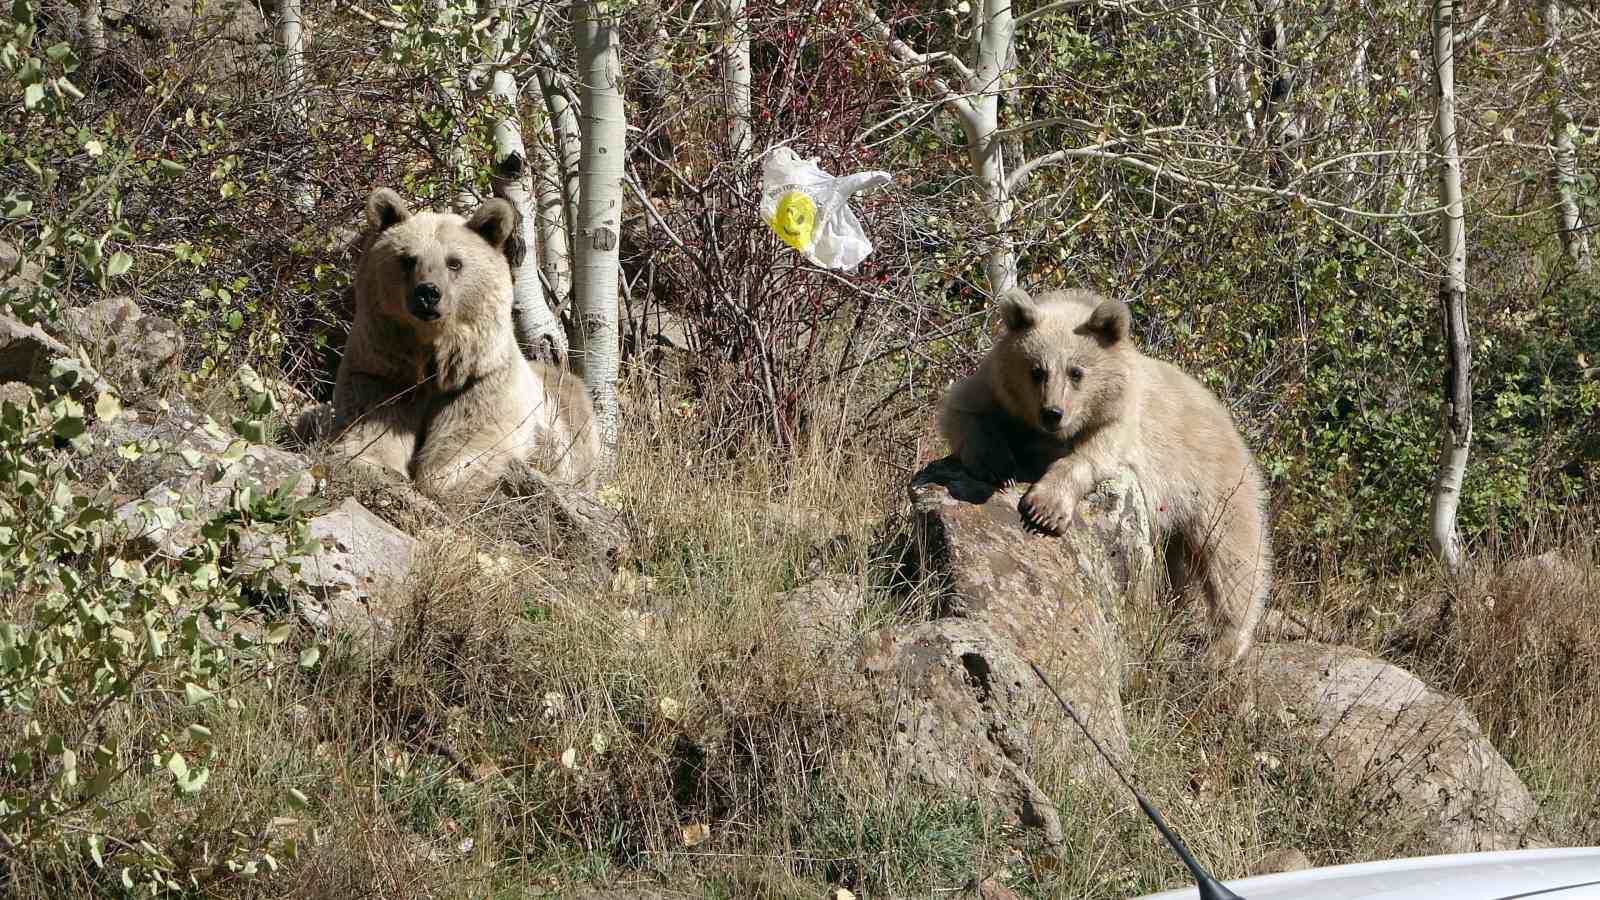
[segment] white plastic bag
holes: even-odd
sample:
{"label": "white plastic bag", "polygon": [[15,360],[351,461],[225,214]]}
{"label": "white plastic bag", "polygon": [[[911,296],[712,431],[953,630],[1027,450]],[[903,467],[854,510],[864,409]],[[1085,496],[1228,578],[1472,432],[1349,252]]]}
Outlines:
{"label": "white plastic bag", "polygon": [[760,208],[762,218],[784,242],[802,253],[815,264],[850,272],[873,250],[858,219],[848,207],[848,199],[855,193],[889,182],[892,176],[886,171],[869,171],[841,177],[831,176],[819,168],[815,159],[801,159],[788,147],[778,147],[767,154],[763,164],[763,186]]}

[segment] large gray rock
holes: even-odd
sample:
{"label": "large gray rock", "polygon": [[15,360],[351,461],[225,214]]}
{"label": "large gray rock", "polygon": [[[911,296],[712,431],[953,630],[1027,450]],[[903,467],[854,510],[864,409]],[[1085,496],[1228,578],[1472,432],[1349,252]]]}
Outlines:
{"label": "large gray rock", "polygon": [[860,639],[855,666],[876,704],[874,713],[894,742],[888,763],[928,783],[1001,806],[1061,851],[1062,833],[1059,815],[1036,779],[1046,769],[1103,782],[1108,772],[1029,665],[1036,662],[1110,753],[1127,756],[1128,744],[1120,697],[1122,666],[1116,619],[1122,595],[1148,572],[1151,549],[1142,496],[1130,476],[1106,485],[1079,506],[1076,527],[1060,538],[1028,532],[1017,511],[1018,489],[1000,490],[971,478],[953,459],[933,462],[912,480],[914,580],[937,585],[934,621],[884,629]]}
{"label": "large gray rock", "polygon": [[306,591],[297,601],[298,612],[313,628],[373,656],[386,654],[395,638],[398,616],[405,610],[406,584],[417,550],[417,540],[391,526],[350,498],[309,523],[310,534],[323,542],[320,554],[296,558]]}
{"label": "large gray rock", "polygon": [[[1039,830],[1048,844],[1060,849],[1064,838],[1056,807],[1029,772],[1041,752],[1055,749],[1058,742],[1035,726],[1045,722],[1058,736],[1069,727],[1011,641],[980,621],[947,618],[915,625],[883,629],[863,637],[858,647],[856,664],[893,744],[888,762],[897,772],[958,794],[999,804],[1025,825]],[[1126,747],[1126,733],[1110,734]]]}
{"label": "large gray rock", "polygon": [[1358,798],[1394,829],[1413,834],[1442,853],[1519,847],[1538,810],[1520,778],[1493,747],[1462,699],[1434,690],[1409,672],[1355,648],[1308,643],[1258,645],[1243,670],[1251,681],[1261,725],[1278,736],[1289,751],[1298,751],[1340,790]]}
{"label": "large gray rock", "polygon": [[[218,423],[181,400],[154,411],[126,410],[112,421],[96,423],[93,432],[100,446],[85,464],[85,480],[98,484],[117,502],[113,518],[127,527],[129,534],[159,554],[176,558],[194,546],[205,520],[226,508],[234,491],[247,488],[259,493],[281,489],[297,499],[309,496],[316,484],[300,457],[277,448],[252,444],[230,436]],[[162,510],[185,512],[181,519]]]}
{"label": "large gray rock", "polygon": [[53,360],[64,357],[70,358],[74,355],[67,346],[34,326],[27,325],[8,316],[0,315],[0,382],[23,382],[38,387],[47,380]]}
{"label": "large gray rock", "polygon": [[1073,528],[1060,538],[1028,531],[1016,509],[1023,487],[999,490],[970,478],[952,459],[931,464],[912,480],[913,538],[919,576],[942,585],[942,599],[935,614],[982,621],[1011,643],[1021,656],[1037,663],[1110,746],[1127,747],[1120,698],[1122,656],[1116,623],[1123,595],[1149,571],[1151,548],[1142,495],[1130,476],[1101,487],[1078,507]]}
{"label": "large gray rock", "polygon": [[121,388],[124,396],[132,401],[140,396],[140,389],[156,384],[178,364],[184,345],[177,325],[164,318],[145,315],[134,301],[126,297],[111,297],[82,307],[65,310],[62,317],[61,335],[68,340],[87,346],[101,373]]}
{"label": "large gray rock", "polygon": [[626,556],[629,544],[627,528],[619,515],[581,488],[555,480],[526,464],[518,464],[510,467],[502,478],[501,487],[505,494],[549,512],[547,521],[555,531],[545,537],[554,539],[565,554],[586,557],[602,570],[613,570]]}

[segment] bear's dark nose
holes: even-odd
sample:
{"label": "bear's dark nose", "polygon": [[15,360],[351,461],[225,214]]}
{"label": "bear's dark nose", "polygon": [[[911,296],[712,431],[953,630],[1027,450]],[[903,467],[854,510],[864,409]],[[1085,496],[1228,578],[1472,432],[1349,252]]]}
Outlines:
{"label": "bear's dark nose", "polygon": [[423,282],[414,287],[411,296],[412,311],[420,318],[428,321],[439,317],[438,308],[442,295],[438,286],[430,282]]}
{"label": "bear's dark nose", "polygon": [[1063,411],[1060,407],[1054,406],[1046,406],[1041,409],[1041,420],[1044,425],[1053,427],[1059,424],[1063,418]]}

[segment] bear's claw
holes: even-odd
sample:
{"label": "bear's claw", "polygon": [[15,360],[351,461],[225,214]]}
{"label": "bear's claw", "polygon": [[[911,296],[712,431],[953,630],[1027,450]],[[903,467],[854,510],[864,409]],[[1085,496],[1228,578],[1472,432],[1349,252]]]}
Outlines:
{"label": "bear's claw", "polygon": [[1036,487],[1027,492],[1019,503],[1019,511],[1025,523],[1042,531],[1055,535],[1060,535],[1071,521],[1074,505],[1069,499],[1039,491]]}

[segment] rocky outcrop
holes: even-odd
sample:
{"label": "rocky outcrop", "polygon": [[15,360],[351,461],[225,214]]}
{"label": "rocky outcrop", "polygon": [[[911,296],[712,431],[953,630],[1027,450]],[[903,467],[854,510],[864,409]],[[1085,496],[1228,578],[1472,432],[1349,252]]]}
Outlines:
{"label": "rocky outcrop", "polygon": [[0,315],[0,382],[21,382],[40,387],[48,380],[52,361],[58,358],[73,358],[73,353],[66,345],[34,326],[27,325],[8,316]]}
{"label": "rocky outcrop", "polygon": [[[1010,810],[1023,825],[1038,829],[1048,844],[1060,848],[1064,836],[1055,804],[1029,773],[1039,752],[1057,743],[1034,726],[1044,721],[1059,729],[1065,723],[1031,669],[1007,638],[979,621],[947,618],[915,625],[883,629],[861,639],[856,667],[881,705],[879,713],[893,742],[889,762],[901,776],[908,775],[961,795],[985,798]],[[1126,734],[1117,733],[1125,748]]]}
{"label": "rocky outcrop", "polygon": [[1260,645],[1248,660],[1247,669],[1256,700],[1259,724],[1289,752],[1304,754],[1307,762],[1338,789],[1356,797],[1392,828],[1413,832],[1441,853],[1519,847],[1538,810],[1524,783],[1490,743],[1463,700],[1431,689],[1413,674],[1355,648],[1306,643]]}
{"label": "rocky outcrop", "polygon": [[526,464],[519,464],[510,468],[502,479],[502,489],[507,495],[550,511],[549,521],[553,528],[555,541],[564,553],[575,558],[586,558],[604,570],[614,569],[626,556],[628,548],[627,528],[618,514],[599,502],[596,498],[580,488],[554,480]]}
{"label": "rocky outcrop", "polygon": [[[296,499],[309,496],[315,484],[300,457],[273,447],[249,443],[232,436],[210,418],[181,400],[154,411],[125,410],[119,416],[92,426],[102,448],[88,462],[84,478],[111,493],[116,504],[114,518],[126,526],[129,534],[159,554],[175,558],[193,546],[206,519],[226,508],[233,491],[247,487],[259,493],[281,489]],[[181,508],[192,514],[179,518],[160,511]]]}
{"label": "rocky outcrop", "polygon": [[135,302],[125,297],[112,297],[82,307],[65,310],[61,334],[68,340],[96,347],[96,364],[106,377],[121,388],[125,398],[137,400],[139,389],[154,385],[179,362],[183,347],[182,337],[176,324],[164,318],[145,315]]}
{"label": "rocky outcrop", "polygon": [[418,541],[383,521],[353,499],[347,499],[336,508],[310,521],[309,533],[323,543],[321,553],[295,558],[305,590],[295,603],[302,618],[321,633],[373,657],[388,653],[396,634],[398,617],[403,613],[407,597],[405,585],[417,552]]}
{"label": "rocky outcrop", "polygon": [[1024,487],[996,490],[973,480],[951,461],[941,460],[924,469],[911,483],[914,551],[921,577],[943,586],[935,615],[974,620],[988,625],[1023,657],[1037,663],[1084,715],[1090,727],[1118,749],[1126,747],[1120,695],[1122,657],[1116,624],[1123,594],[1148,572],[1151,550],[1142,497],[1131,477],[1100,486],[1078,509],[1074,528],[1058,539],[1026,530],[1016,507]]}
{"label": "rocky outcrop", "polygon": [[1120,699],[1121,653],[1115,624],[1123,592],[1147,572],[1151,551],[1142,497],[1130,477],[1104,485],[1079,507],[1077,527],[1058,539],[1028,532],[1017,511],[1018,488],[1000,490],[970,478],[953,460],[941,460],[926,467],[912,482],[914,580],[938,586],[932,621],[883,629],[860,639],[855,666],[894,745],[889,764],[927,783],[995,803],[1060,850],[1063,831],[1053,802],[1035,780],[1045,766],[1100,780],[1106,771],[1028,664],[1037,663],[1111,752],[1126,755],[1128,746]]}

